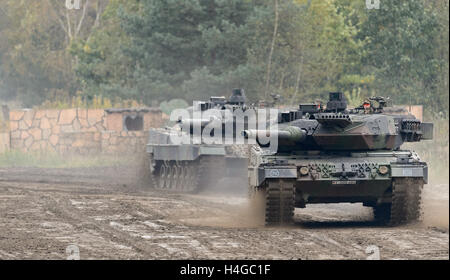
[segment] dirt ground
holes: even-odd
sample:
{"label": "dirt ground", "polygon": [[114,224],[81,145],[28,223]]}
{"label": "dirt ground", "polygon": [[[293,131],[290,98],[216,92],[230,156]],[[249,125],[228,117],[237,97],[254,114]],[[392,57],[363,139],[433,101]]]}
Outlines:
{"label": "dirt ground", "polygon": [[147,189],[134,183],[136,176],[133,168],[109,167],[111,168],[61,169],[12,168],[0,169],[0,259],[64,259],[73,254],[65,249],[75,247],[81,259],[362,259],[379,257],[383,259],[449,259],[448,202],[448,185],[426,186],[424,194],[425,221],[417,225],[392,228],[374,225],[371,209],[358,204],[343,204],[315,205],[296,210],[294,226],[287,228],[264,228],[253,224],[247,205],[244,191],[230,186],[231,192],[218,191],[196,195],[169,193]]}

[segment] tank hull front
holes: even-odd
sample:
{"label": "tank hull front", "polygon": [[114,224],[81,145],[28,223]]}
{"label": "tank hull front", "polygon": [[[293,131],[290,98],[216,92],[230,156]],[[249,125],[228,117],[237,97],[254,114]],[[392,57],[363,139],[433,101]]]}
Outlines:
{"label": "tank hull front", "polygon": [[289,180],[294,184],[295,192],[296,207],[302,207],[309,203],[332,203],[349,202],[356,203],[361,202],[370,206],[378,204],[391,202],[392,182],[394,178],[408,177],[422,179],[426,184],[427,178],[427,165],[419,160],[412,152],[406,151],[382,151],[384,152],[345,153],[326,154],[322,153],[313,153],[298,155],[281,155],[261,157],[262,161],[255,165],[249,164],[249,177],[250,187],[260,187],[265,185],[267,180]]}

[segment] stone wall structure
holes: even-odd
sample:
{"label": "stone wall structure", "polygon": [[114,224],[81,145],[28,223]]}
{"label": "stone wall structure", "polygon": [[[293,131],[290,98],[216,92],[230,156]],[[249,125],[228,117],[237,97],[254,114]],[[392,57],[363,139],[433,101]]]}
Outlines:
{"label": "stone wall structure", "polygon": [[9,116],[10,138],[10,148],[24,152],[39,151],[51,151],[63,154],[70,153],[89,154],[103,152],[103,153],[132,152],[142,150],[145,146],[148,130],[152,127],[160,127],[164,121],[162,112],[158,109],[149,108],[129,109],[113,109],[109,110],[97,109],[78,109],[48,110],[34,110],[30,109],[10,111]]}
{"label": "stone wall structure", "polygon": [[10,150],[10,137],[9,133],[0,131],[0,154],[5,153],[5,152]]}

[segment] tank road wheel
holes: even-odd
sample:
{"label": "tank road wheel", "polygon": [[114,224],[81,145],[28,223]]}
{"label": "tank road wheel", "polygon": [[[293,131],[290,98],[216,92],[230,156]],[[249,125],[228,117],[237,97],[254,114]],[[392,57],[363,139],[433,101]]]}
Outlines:
{"label": "tank road wheel", "polygon": [[181,162],[180,164],[181,172],[180,179],[181,177],[180,188],[183,192],[187,189],[187,188],[189,185],[189,180],[190,180],[189,176],[189,172],[188,167],[185,162]]}
{"label": "tank road wheel", "polygon": [[182,186],[183,180],[182,176],[183,176],[182,168],[179,163],[180,162],[175,162],[174,167],[173,165],[174,171],[174,175],[175,173],[174,180],[174,188],[179,191],[182,191]]}
{"label": "tank road wheel", "polygon": [[194,182],[194,169],[189,163],[185,163],[183,166],[185,179],[183,183],[183,191],[188,192],[193,188]]}
{"label": "tank road wheel", "polygon": [[266,184],[265,191],[266,198],[265,201],[265,224],[268,226],[274,226],[291,224],[293,221],[295,205],[295,190],[294,185],[295,181],[291,180],[273,179],[269,179]]}
{"label": "tank road wheel", "polygon": [[183,192],[187,192],[190,188],[191,182],[191,176],[189,166],[186,162],[179,162],[177,165],[178,174],[177,185],[177,191]]}
{"label": "tank road wheel", "polygon": [[171,190],[176,190],[176,168],[174,162],[170,162],[170,168],[168,189]]}
{"label": "tank road wheel", "polygon": [[180,184],[179,186],[180,190],[184,192],[188,187],[190,183],[189,182],[190,178],[189,177],[189,173],[188,166],[183,162],[181,162],[179,166],[180,168]]}
{"label": "tank road wheel", "polygon": [[166,189],[171,190],[175,189],[174,188],[174,184],[175,180],[174,175],[174,169],[173,162],[169,162],[167,165],[167,176],[166,185]]}
{"label": "tank road wheel", "polygon": [[197,168],[193,162],[186,162],[180,161],[182,162],[171,162],[170,169],[170,177],[168,186],[171,190],[176,191],[187,193],[192,192],[195,188],[197,180],[197,171],[196,173]]}
{"label": "tank road wheel", "polygon": [[186,170],[185,165],[181,162],[177,162],[175,166],[177,175],[176,178],[176,187],[177,191],[185,192],[186,177]]}
{"label": "tank road wheel", "polygon": [[159,172],[157,180],[158,181],[157,188],[160,189],[166,189],[168,184],[167,183],[169,169],[168,171],[168,165],[165,163],[161,165],[159,169]]}
{"label": "tank road wheel", "polygon": [[167,163],[167,176],[166,189],[173,191],[179,191],[180,189],[180,173],[181,175],[180,168],[177,162],[175,161],[171,161]]}
{"label": "tank road wheel", "polygon": [[416,222],[420,220],[421,214],[421,194],[423,187],[423,178],[394,178],[392,182],[392,202],[388,204],[381,204],[374,207],[374,215],[376,220],[384,224],[392,226]]}

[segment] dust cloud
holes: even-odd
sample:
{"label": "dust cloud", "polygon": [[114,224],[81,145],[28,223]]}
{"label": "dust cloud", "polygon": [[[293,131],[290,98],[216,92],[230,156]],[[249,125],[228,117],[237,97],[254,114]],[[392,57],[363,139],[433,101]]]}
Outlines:
{"label": "dust cloud", "polygon": [[429,178],[428,183],[424,186],[422,194],[422,214],[423,225],[427,227],[435,227],[448,232],[449,226],[449,124],[448,120],[440,119],[433,119],[429,120],[434,124],[434,133],[433,140],[429,141],[423,141],[416,143],[405,143],[401,149],[415,151],[420,157],[422,162],[426,162],[428,166]]}
{"label": "dust cloud", "polygon": [[[194,199],[200,199],[204,201],[208,201],[216,205],[217,211],[204,213],[196,213],[195,218],[183,220],[187,223],[196,226],[203,226],[219,228],[258,228],[264,226],[264,201],[263,197],[259,196],[254,199],[249,199],[248,188],[248,178],[243,174],[232,177],[227,177],[215,182],[204,188],[202,192],[191,197]],[[216,176],[221,174],[211,174],[212,178]],[[217,173],[222,172],[222,170],[218,170]]]}
{"label": "dust cloud", "polygon": [[429,184],[424,187],[422,198],[423,221],[424,225],[434,227],[443,228],[447,230],[449,229],[449,184]]}
{"label": "dust cloud", "polygon": [[423,187],[422,198],[423,224],[426,226],[444,229],[448,231],[449,227],[449,201],[448,162],[438,162],[438,160],[431,158],[427,160],[430,172],[430,176],[428,184]]}

